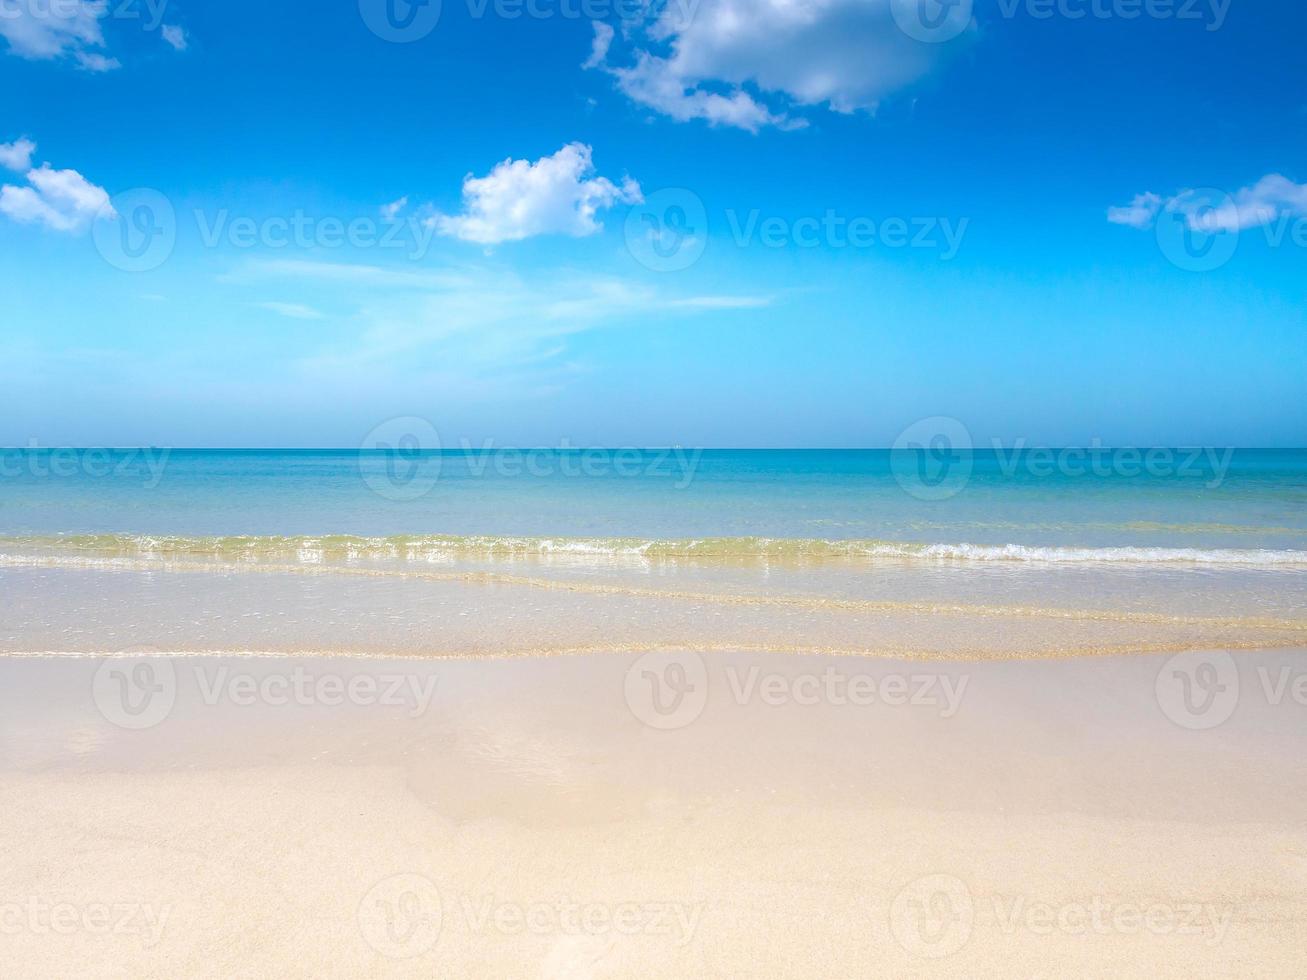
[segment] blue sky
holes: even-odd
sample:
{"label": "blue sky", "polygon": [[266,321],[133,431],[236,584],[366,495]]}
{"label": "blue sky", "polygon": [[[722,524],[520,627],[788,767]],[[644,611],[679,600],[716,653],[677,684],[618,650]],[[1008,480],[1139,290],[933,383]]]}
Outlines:
{"label": "blue sky", "polygon": [[379,0],[333,4],[0,0],[0,353],[8,369],[0,400],[0,443],[10,445],[351,446],[391,416],[428,417],[445,443],[761,446],[883,446],[923,416],[957,417],[978,443],[1295,445],[1307,444],[1307,138],[1307,88],[1300,48],[1307,12],[1287,0],[978,0],[946,10],[943,31],[919,40],[937,0],[820,0],[787,6],[751,0],[689,0],[645,13],[611,0],[534,0],[534,17],[516,0],[453,0],[417,9],[407,36]]}

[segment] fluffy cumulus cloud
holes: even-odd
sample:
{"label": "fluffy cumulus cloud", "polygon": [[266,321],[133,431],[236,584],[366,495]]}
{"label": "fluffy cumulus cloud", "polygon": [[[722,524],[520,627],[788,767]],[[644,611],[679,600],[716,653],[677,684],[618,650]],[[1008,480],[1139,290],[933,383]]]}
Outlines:
{"label": "fluffy cumulus cloud", "polygon": [[30,140],[21,139],[9,144],[0,144],[0,163],[12,170],[25,171],[26,185],[6,184],[0,187],[0,213],[17,222],[42,224],[56,231],[77,232],[86,228],[98,217],[110,217],[114,214],[106,190],[90,182],[74,169],[56,170],[47,163],[38,168],[30,168],[31,157],[36,147]]}
{"label": "fluffy cumulus cloud", "polygon": [[794,128],[807,124],[796,112],[799,107],[823,105],[836,112],[873,111],[884,97],[924,77],[954,45],[925,43],[910,36],[897,24],[890,0],[698,0],[670,0],[651,21],[625,27],[621,53],[616,51],[616,32],[607,24],[596,24],[591,54],[583,65],[611,73],[619,89],[634,101],[678,121],[697,120],[754,131],[767,126]]}
{"label": "fluffy cumulus cloud", "polygon": [[7,42],[9,52],[24,58],[38,60],[72,57],[84,69],[96,72],[108,71],[120,66],[119,62],[103,53],[104,42],[101,21],[108,11],[108,0],[0,0],[0,34]]}
{"label": "fluffy cumulus cloud", "polygon": [[436,215],[430,219],[441,234],[483,244],[493,244],[547,234],[561,234],[579,237],[597,233],[601,228],[597,213],[618,203],[636,203],[642,200],[639,185],[627,176],[619,184],[594,174],[591,146],[573,142],[536,161],[505,159],[483,177],[466,176],[462,190],[464,209],[460,215]]}
{"label": "fluffy cumulus cloud", "polygon": [[27,138],[20,138],[11,143],[0,144],[0,166],[9,170],[23,172],[30,168],[32,155],[36,148],[35,144]]}
{"label": "fluffy cumulus cloud", "polygon": [[1160,213],[1164,212],[1182,215],[1193,230],[1210,233],[1221,232],[1238,232],[1249,228],[1271,224],[1284,218],[1307,218],[1307,184],[1299,184],[1279,174],[1270,174],[1232,194],[1186,189],[1166,198],[1152,193],[1138,194],[1129,205],[1108,208],[1107,218],[1110,222],[1140,229],[1150,228]]}

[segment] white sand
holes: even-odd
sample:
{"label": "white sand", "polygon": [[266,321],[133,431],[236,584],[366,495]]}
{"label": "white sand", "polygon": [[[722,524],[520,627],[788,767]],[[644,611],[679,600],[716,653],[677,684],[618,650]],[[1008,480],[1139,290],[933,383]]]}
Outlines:
{"label": "white sand", "polygon": [[[738,654],[710,662],[710,698],[701,716],[672,731],[648,727],[624,695],[631,656],[426,664],[296,661],[315,676],[404,673],[440,682],[425,712],[387,706],[205,702],[186,678],[226,669],[261,679],[289,670],[288,661],[180,661],[176,706],[154,727],[127,731],[108,722],[92,697],[96,661],[0,661],[0,946],[6,976],[440,976],[444,977],[1299,976],[1307,937],[1307,832],[1303,705],[1265,703],[1249,684],[1231,720],[1207,732],[1184,729],[1160,711],[1152,686],[1166,658],[969,665],[964,698],[947,718],[938,705],[777,704],[723,695],[751,666],[789,683],[832,666],[861,669],[881,683],[921,664]],[[1298,669],[1299,656],[1249,653],[1240,671]]]}

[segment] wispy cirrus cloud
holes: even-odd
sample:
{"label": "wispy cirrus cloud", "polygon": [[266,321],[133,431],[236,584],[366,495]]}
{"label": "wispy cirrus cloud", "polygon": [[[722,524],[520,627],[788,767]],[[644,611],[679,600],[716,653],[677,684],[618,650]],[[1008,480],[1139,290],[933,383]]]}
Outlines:
{"label": "wispy cirrus cloud", "polygon": [[772,303],[771,296],[722,294],[696,295],[669,294],[643,283],[620,278],[554,270],[528,277],[499,269],[471,268],[429,272],[350,263],[306,260],[277,260],[249,263],[227,279],[232,282],[301,281],[336,285],[342,305],[354,305],[355,313],[345,320],[355,331],[303,359],[302,367],[330,373],[355,370],[362,364],[401,369],[440,362],[482,375],[530,365],[539,372],[558,366],[568,349],[567,338],[590,331],[646,323],[651,319],[718,311],[756,309]]}
{"label": "wispy cirrus cloud", "polygon": [[309,320],[323,319],[325,315],[317,309],[301,303],[277,301],[263,301],[252,304],[256,307],[290,319]]}

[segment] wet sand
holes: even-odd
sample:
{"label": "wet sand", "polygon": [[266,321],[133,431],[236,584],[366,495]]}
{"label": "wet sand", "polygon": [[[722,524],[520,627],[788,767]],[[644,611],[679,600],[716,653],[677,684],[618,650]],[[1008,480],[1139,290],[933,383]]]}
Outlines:
{"label": "wet sand", "polygon": [[550,977],[1087,975],[1092,976],[1298,976],[1307,941],[1307,658],[1295,651],[963,662],[783,655],[744,650],[454,660],[200,657],[0,659],[0,932],[6,975],[170,976],[191,975]]}

